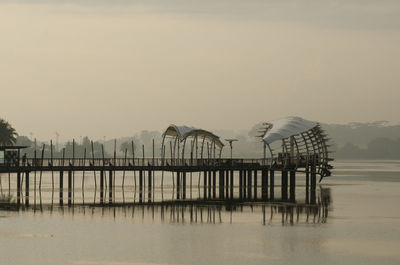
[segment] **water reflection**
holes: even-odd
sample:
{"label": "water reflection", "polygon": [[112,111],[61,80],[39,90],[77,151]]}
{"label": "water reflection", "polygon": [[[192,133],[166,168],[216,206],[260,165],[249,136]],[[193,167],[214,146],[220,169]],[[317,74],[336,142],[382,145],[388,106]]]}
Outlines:
{"label": "water reflection", "polygon": [[188,200],[179,200],[173,199],[164,201],[140,203],[138,202],[124,202],[109,204],[102,204],[94,202],[88,203],[76,203],[70,206],[48,203],[41,203],[34,205],[17,204],[13,199],[3,196],[1,200],[0,210],[7,211],[16,211],[24,213],[59,215],[68,216],[88,217],[93,218],[98,217],[116,220],[131,220],[146,223],[196,224],[215,224],[256,223],[266,225],[280,224],[286,225],[326,223],[331,202],[331,194],[329,188],[318,187],[316,191],[316,199],[314,203],[300,202],[289,202],[280,200],[272,201],[234,199],[224,200],[208,200],[202,199]]}

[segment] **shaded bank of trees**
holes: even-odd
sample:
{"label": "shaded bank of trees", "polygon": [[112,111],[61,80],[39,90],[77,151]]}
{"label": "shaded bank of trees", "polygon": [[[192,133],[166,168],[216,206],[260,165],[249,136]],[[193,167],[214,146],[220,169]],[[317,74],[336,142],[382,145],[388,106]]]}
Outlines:
{"label": "shaded bank of trees", "polygon": [[[385,122],[368,123],[332,124],[321,124],[331,139],[332,148],[335,152],[333,156],[339,159],[400,159],[400,125],[389,125]],[[128,157],[132,157],[132,140],[133,142],[135,157],[140,158],[143,156],[142,146],[144,145],[144,152],[146,157],[152,157],[153,151],[153,138],[155,147],[155,157],[159,157],[161,153],[162,132],[158,131],[149,131],[145,130],[137,133],[131,137],[127,137],[116,139],[110,139],[106,141],[93,141],[93,153],[96,158],[102,158],[102,145],[104,148],[104,153],[105,157],[112,157],[115,149],[117,157],[123,157],[126,149]],[[255,137],[254,128],[249,131],[217,130],[210,130],[220,137],[225,146],[222,153],[222,157],[230,157],[230,149],[228,144],[223,140],[229,138],[235,138],[239,140],[233,144],[233,157],[240,158],[259,158],[263,157],[263,149],[261,139]],[[75,143],[75,157],[83,157],[85,148],[87,157],[92,157],[92,146],[90,137],[85,137]],[[65,157],[72,157],[73,149],[72,140],[65,143],[59,144],[58,149],[53,141],[53,157],[62,157],[62,152],[65,147]],[[26,152],[29,157],[33,157],[35,148],[35,144],[32,140],[25,136],[18,136],[15,144],[29,146],[29,148],[22,150],[22,153]],[[38,158],[41,155],[43,144],[45,144],[44,157],[50,157],[50,141],[36,143],[36,151]],[[166,152],[170,152],[168,143],[166,146]]]}
{"label": "shaded bank of trees", "polygon": [[347,159],[394,159],[392,160],[400,159],[400,138],[396,139],[384,138],[377,138],[369,142],[367,146],[363,148],[351,143],[348,143],[342,147],[338,148],[335,155],[336,158]]}
{"label": "shaded bank of trees", "polygon": [[7,146],[15,144],[18,135],[15,129],[5,120],[1,118],[0,119],[0,145]]}

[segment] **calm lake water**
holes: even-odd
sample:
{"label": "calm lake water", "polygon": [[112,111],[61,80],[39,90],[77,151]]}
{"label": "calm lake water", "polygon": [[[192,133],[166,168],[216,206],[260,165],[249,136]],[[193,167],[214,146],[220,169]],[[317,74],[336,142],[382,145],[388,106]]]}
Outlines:
{"label": "calm lake water", "polygon": [[[317,191],[320,201],[328,193],[330,203],[327,217],[320,211],[301,207],[304,196],[303,187],[297,186],[296,198],[300,203],[289,211],[280,204],[268,205],[245,205],[235,209],[223,206],[187,206],[177,205],[166,208],[159,206],[91,207],[87,206],[63,207],[46,205],[40,209],[0,210],[0,264],[88,264],[92,265],[107,264],[117,265],[162,264],[325,264],[400,264],[400,161],[337,161],[332,177],[324,179]],[[119,193],[117,200],[135,201],[129,186],[133,183],[127,183],[127,193]],[[47,203],[51,200],[48,181],[44,184],[42,200]],[[8,177],[3,175],[1,189],[3,195],[8,193]],[[95,201],[96,195],[93,191],[83,194],[86,202]],[[202,192],[195,189],[191,192],[194,199]],[[82,201],[81,194],[77,200]]]}

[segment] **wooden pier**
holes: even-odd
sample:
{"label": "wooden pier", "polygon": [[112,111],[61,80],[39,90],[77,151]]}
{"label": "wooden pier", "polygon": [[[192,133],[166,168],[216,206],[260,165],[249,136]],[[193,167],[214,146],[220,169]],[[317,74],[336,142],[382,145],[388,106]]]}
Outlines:
{"label": "wooden pier", "polygon": [[[202,190],[202,199],[213,200],[279,201],[296,202],[296,190],[297,174],[305,175],[304,186],[306,197],[306,202],[313,203],[315,199],[315,192],[317,180],[317,167],[305,161],[315,161],[315,157],[309,157],[299,161],[288,158],[286,161],[275,159],[191,159],[133,158],[82,159],[75,158],[53,159],[27,159],[21,164],[0,167],[0,173],[7,173],[12,178],[16,178],[16,201],[18,205],[23,201],[25,205],[29,205],[32,190],[31,183],[34,190],[41,189],[44,176],[51,178],[52,190],[58,190],[59,204],[63,205],[66,198],[68,205],[72,205],[76,184],[74,178],[76,172],[84,175],[86,171],[94,174],[95,189],[99,188],[99,204],[114,204],[114,197],[115,183],[122,183],[120,188],[123,188],[126,177],[135,177],[135,190],[137,189],[139,196],[139,203],[152,202],[156,187],[163,189],[165,178],[172,177],[173,187],[176,191],[176,200],[187,200],[187,192],[195,187]],[[275,198],[276,182],[280,183],[281,198]],[[188,175],[198,175],[198,183],[188,182]],[[85,189],[84,179],[78,186],[81,191]],[[33,184],[31,178],[33,173],[36,177]],[[58,187],[54,186],[58,177]],[[115,181],[115,177],[124,178]],[[296,161],[291,165],[289,161]]]}

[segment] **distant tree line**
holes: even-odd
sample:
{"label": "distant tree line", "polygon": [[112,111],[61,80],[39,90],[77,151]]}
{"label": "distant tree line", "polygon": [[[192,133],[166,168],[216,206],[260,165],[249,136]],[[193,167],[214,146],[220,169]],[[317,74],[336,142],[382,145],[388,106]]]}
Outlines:
{"label": "distant tree line", "polygon": [[385,138],[377,138],[369,142],[367,146],[363,148],[351,143],[348,143],[342,147],[338,148],[335,154],[335,158],[348,159],[394,159],[392,160],[400,159],[400,138],[395,139]]}

